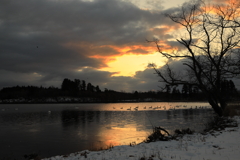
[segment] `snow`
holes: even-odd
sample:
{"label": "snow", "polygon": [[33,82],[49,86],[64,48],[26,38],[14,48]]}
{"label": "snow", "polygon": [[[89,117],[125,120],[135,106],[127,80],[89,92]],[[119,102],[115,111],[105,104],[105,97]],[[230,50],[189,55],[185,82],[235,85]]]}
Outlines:
{"label": "snow", "polygon": [[181,138],[178,138],[178,140],[164,141],[160,141],[148,143],[142,143],[138,145],[132,146],[126,146],[128,145],[120,146],[116,146],[112,148],[107,150],[97,151],[90,151],[86,150],[68,155],[62,156],[64,155],[43,159],[46,160],[239,160],[240,158],[240,117],[234,117],[238,124],[238,127],[226,128],[221,131],[213,131],[206,134],[197,133],[190,135],[186,135]]}

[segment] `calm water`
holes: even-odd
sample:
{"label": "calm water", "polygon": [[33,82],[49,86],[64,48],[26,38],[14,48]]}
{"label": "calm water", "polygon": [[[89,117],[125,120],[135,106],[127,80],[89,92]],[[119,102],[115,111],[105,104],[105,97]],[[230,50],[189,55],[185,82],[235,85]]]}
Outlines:
{"label": "calm water", "polygon": [[197,131],[201,131],[207,119],[212,113],[212,109],[198,109],[204,107],[210,108],[207,103],[162,103],[122,103],[100,104],[10,104],[4,104],[0,105],[0,151],[1,159],[24,159],[23,155],[37,153],[41,158],[59,155],[67,154],[87,149],[92,150],[103,148],[112,145],[128,145],[133,142],[140,143],[149,135],[152,130],[152,126],[160,126],[172,132],[176,129],[187,128],[189,127]]}

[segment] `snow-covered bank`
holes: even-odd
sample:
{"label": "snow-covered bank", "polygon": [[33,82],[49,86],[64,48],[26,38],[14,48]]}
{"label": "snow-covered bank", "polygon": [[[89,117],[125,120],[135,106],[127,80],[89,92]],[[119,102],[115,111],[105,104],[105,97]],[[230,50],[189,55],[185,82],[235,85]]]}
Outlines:
{"label": "snow-covered bank", "polygon": [[[113,148],[108,150],[98,151],[83,151],[75,153],[65,156],[57,156],[49,158],[43,160],[175,160],[173,159],[180,160],[240,160],[240,125],[237,126],[239,127],[225,128],[225,130],[212,132],[205,135],[198,133],[191,135],[186,135],[178,140],[166,141],[162,141],[147,143],[143,143],[138,145],[132,146],[117,146]],[[236,121],[240,124],[240,117],[235,117]]]}

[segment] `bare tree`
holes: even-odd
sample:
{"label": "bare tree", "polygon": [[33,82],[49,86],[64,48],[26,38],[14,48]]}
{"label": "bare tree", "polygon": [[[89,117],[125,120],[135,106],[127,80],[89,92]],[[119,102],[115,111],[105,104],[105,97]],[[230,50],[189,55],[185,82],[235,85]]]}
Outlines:
{"label": "bare tree", "polygon": [[153,63],[152,66],[160,78],[160,81],[168,84],[166,85],[172,85],[187,84],[198,87],[207,97],[209,103],[218,115],[222,116],[227,103],[221,88],[221,83],[225,80],[239,76],[240,72],[239,44],[240,40],[240,2],[236,1],[230,1],[220,4],[206,4],[205,1],[195,1],[195,3],[184,5],[181,10],[167,15],[171,20],[181,26],[181,38],[176,39],[179,44],[185,49],[180,51],[176,50],[169,53],[163,51],[163,49],[159,40],[149,41],[155,43],[159,53],[171,61],[181,60],[187,69],[180,74],[173,69],[169,63],[160,69],[157,69]]}

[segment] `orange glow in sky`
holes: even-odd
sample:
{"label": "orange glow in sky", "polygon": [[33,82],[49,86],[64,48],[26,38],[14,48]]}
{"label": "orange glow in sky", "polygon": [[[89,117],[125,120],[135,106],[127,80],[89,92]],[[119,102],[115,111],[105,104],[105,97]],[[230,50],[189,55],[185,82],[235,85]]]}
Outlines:
{"label": "orange glow in sky", "polygon": [[[154,63],[158,65],[156,66],[162,66],[165,62],[163,57],[157,52],[156,53],[157,49],[155,45],[150,43],[145,46],[137,45],[121,46],[107,45],[93,46],[90,44],[83,43],[79,42],[80,43],[73,43],[75,42],[71,43],[65,44],[65,46],[72,49],[76,51],[81,47],[81,48],[85,48],[89,50],[91,50],[91,54],[86,56],[96,59],[100,60],[104,63],[107,64],[98,69],[99,70],[103,71],[118,72],[112,76],[132,76],[134,75],[136,71],[142,71],[147,68],[147,67],[149,63]],[[165,42],[161,42],[161,45],[168,50],[172,48],[163,43]],[[111,52],[108,52],[104,53],[105,50]]]}
{"label": "orange glow in sky", "polygon": [[125,55],[117,57],[114,58],[117,60],[107,63],[108,67],[102,68],[100,70],[115,72],[119,72],[116,74],[113,75],[115,76],[130,76],[134,75],[136,71],[140,71],[145,70],[149,63],[154,63],[160,66],[164,64],[164,62],[162,56],[158,53],[153,53],[155,54],[143,55]]}
{"label": "orange glow in sky", "polygon": [[[139,44],[130,44],[127,46],[116,45],[102,44],[94,45],[87,42],[70,42],[63,45],[77,52],[85,52],[80,49],[84,48],[88,53],[87,57],[99,60],[106,65],[99,66],[98,70],[103,71],[116,72],[111,76],[134,76],[136,71],[142,71],[146,69],[149,63],[155,63],[159,67],[165,65],[166,59],[162,57],[160,53],[157,52],[157,47],[153,44],[148,43],[147,45],[143,36],[142,42],[143,41],[142,45],[138,43]],[[165,43],[168,40],[175,40],[175,36],[172,37],[169,35],[174,34],[179,27],[178,25],[172,26],[161,25],[159,26],[153,26],[149,31],[158,37],[159,37],[161,48],[163,52],[170,52],[177,49]],[[169,2],[165,2],[166,9],[168,5],[171,6],[173,5],[169,3],[174,1],[170,0]],[[131,1],[135,2],[140,5],[144,5],[143,1],[139,2],[133,0]],[[181,4],[186,0],[182,0],[177,3],[173,2],[177,5]]]}

